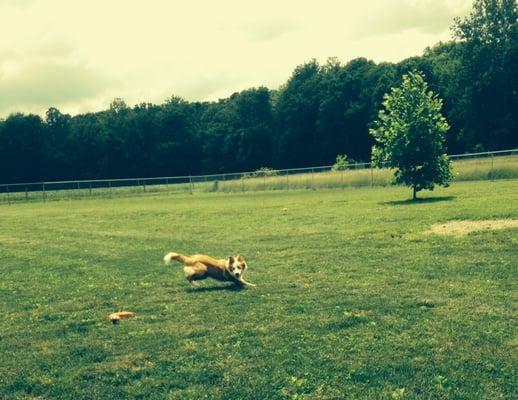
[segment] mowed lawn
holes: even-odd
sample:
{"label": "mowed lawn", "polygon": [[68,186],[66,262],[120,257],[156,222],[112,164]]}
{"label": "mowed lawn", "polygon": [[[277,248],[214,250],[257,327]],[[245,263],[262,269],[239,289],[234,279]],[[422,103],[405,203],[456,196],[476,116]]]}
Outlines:
{"label": "mowed lawn", "polygon": [[[0,207],[0,399],[512,399],[518,397],[518,230],[483,231],[463,236],[440,236],[426,233],[432,224],[458,219],[518,218],[518,181],[455,183],[452,187],[420,194],[429,200],[409,203],[410,190],[402,187],[264,192],[232,194],[165,195],[4,205]],[[219,257],[242,253],[250,266],[246,277],[258,287],[237,291],[229,284],[206,280],[195,291],[189,287],[180,265],[164,266],[161,259],[167,251],[208,254]],[[121,310],[135,311],[137,317],[112,326],[107,314]]]}

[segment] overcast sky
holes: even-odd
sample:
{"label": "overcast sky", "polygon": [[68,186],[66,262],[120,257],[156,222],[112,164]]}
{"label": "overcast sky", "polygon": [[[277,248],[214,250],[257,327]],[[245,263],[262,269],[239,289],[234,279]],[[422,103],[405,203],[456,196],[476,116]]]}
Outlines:
{"label": "overcast sky", "polygon": [[233,92],[262,85],[274,89],[287,80],[295,67],[313,58],[323,63],[329,57],[336,57],[344,63],[356,57],[366,57],[375,61],[399,61],[410,56],[422,54],[425,47],[452,38],[450,29],[454,16],[464,16],[471,10],[472,0],[262,0],[258,1],[228,0],[0,0],[0,118],[14,111],[31,112],[43,114],[51,105],[71,114],[106,109],[113,98],[121,97],[131,106],[140,102],[161,103],[173,94],[191,101],[212,100],[229,96]]}

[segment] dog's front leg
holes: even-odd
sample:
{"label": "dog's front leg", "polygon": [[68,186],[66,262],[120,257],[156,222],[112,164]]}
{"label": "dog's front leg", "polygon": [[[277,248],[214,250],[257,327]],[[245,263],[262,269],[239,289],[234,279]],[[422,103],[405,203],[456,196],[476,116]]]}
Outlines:
{"label": "dog's front leg", "polygon": [[245,286],[256,287],[256,285],[246,281],[245,280],[241,278],[242,279],[238,280],[239,283]]}

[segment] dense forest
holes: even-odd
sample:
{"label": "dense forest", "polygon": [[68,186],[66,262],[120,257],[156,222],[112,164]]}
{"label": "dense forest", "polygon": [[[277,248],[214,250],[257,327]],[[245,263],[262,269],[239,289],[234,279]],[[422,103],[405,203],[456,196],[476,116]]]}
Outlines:
{"label": "dense forest", "polygon": [[443,113],[450,125],[446,145],[449,153],[516,148],[518,144],[518,15],[516,0],[476,0],[470,16],[454,21],[452,41],[427,48],[422,55],[394,63],[375,63],[363,58],[355,59],[344,65],[336,59],[330,59],[322,65],[312,60],[296,67],[286,83],[276,90],[261,87],[248,89],[216,102],[189,102],[173,95],[163,104],[140,104],[130,107],[121,99],[115,99],[107,110],[73,116],[64,114],[55,108],[49,108],[44,117],[31,114],[15,113],[0,121],[0,183],[106,178],[168,176],[255,170],[261,167],[286,168],[332,164],[338,154],[346,154],[350,160],[369,161],[373,142],[368,129],[376,118],[384,96],[391,88],[400,84],[402,75],[412,70],[423,71],[430,88],[443,100]]}

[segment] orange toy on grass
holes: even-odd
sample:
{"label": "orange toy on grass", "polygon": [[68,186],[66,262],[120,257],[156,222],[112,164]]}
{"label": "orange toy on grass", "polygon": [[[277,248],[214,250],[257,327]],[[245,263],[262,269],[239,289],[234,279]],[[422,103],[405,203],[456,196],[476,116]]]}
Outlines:
{"label": "orange toy on grass", "polygon": [[126,311],[120,311],[122,312],[118,312],[110,314],[109,317],[110,321],[114,324],[118,323],[121,319],[126,318],[133,317],[136,315],[132,312]]}

